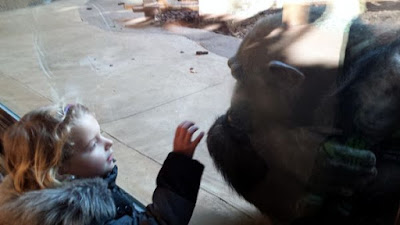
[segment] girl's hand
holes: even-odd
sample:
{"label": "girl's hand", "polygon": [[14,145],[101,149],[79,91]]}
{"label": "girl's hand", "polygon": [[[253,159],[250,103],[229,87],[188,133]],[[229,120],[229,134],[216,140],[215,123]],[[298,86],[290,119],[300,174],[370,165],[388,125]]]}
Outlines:
{"label": "girl's hand", "polygon": [[174,140],[173,147],[173,152],[181,153],[188,156],[192,159],[195,149],[203,137],[205,132],[201,132],[198,136],[194,141],[191,141],[193,135],[198,129],[198,127],[194,126],[194,123],[189,121],[184,121],[177,127]]}

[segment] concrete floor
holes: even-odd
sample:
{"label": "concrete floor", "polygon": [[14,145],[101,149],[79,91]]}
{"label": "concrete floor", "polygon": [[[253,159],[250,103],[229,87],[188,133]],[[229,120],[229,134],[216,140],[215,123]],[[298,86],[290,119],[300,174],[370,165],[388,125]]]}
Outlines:
{"label": "concrete floor", "polygon": [[[140,20],[143,15],[139,13],[134,14],[117,5],[118,1],[102,0],[93,1],[71,0],[60,0],[51,4],[0,13],[0,101],[20,115],[40,106],[60,102],[82,102],[95,112],[105,134],[114,140],[114,149],[119,167],[118,183],[144,204],[150,204],[156,176],[166,156],[172,149],[172,140],[176,126],[183,120],[191,120],[196,122],[206,132],[215,119],[228,108],[234,82],[227,64],[227,58],[235,52],[241,40],[204,31],[175,27],[171,30],[149,27],[138,29],[127,28],[128,25]],[[202,141],[194,157],[204,164],[206,168],[203,177],[197,205],[190,224],[231,224],[268,224],[268,219],[263,217],[254,207],[242,199],[227,186],[211,161],[204,141]],[[208,55],[196,56],[195,52],[201,50],[210,50]]]}

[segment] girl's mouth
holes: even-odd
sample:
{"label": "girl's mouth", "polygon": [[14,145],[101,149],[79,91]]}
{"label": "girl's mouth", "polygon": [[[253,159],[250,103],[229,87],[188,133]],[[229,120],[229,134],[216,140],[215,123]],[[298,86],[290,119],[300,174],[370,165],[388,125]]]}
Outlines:
{"label": "girl's mouth", "polygon": [[110,154],[108,158],[107,159],[108,162],[115,162],[116,161],[113,156],[113,154]]}

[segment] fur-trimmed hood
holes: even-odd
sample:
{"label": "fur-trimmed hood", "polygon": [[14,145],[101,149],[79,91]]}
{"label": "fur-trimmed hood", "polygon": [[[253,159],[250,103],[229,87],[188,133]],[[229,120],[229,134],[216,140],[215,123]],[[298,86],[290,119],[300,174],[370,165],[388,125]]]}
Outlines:
{"label": "fur-trimmed hood", "polygon": [[0,225],[7,225],[82,225],[103,224],[107,221],[113,219],[115,215],[115,205],[111,193],[107,188],[107,183],[100,178],[88,179],[81,179],[68,182],[57,188],[32,191],[27,192],[19,196],[15,191],[10,177],[6,177],[4,181],[0,185]]}

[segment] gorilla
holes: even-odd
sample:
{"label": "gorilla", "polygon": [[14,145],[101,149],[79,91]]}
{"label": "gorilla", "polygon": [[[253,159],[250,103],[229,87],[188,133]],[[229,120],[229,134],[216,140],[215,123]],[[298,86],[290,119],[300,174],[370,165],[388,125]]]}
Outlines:
{"label": "gorilla", "polygon": [[[398,28],[388,22],[384,27],[382,19],[378,19],[371,24],[371,18],[377,18],[377,13],[366,13],[352,21],[347,38],[344,34],[342,45],[338,46],[328,40],[338,32],[327,33],[321,28],[324,23],[323,8],[311,8],[309,25],[290,27],[283,23],[281,12],[261,19],[243,41],[237,53],[228,62],[233,77],[237,80],[230,107],[225,114],[219,117],[208,131],[207,144],[211,156],[217,168],[231,187],[239,194],[278,223],[293,224],[393,224],[400,198],[400,173],[398,148],[400,132],[400,45]],[[332,49],[341,49],[337,53]]]}

